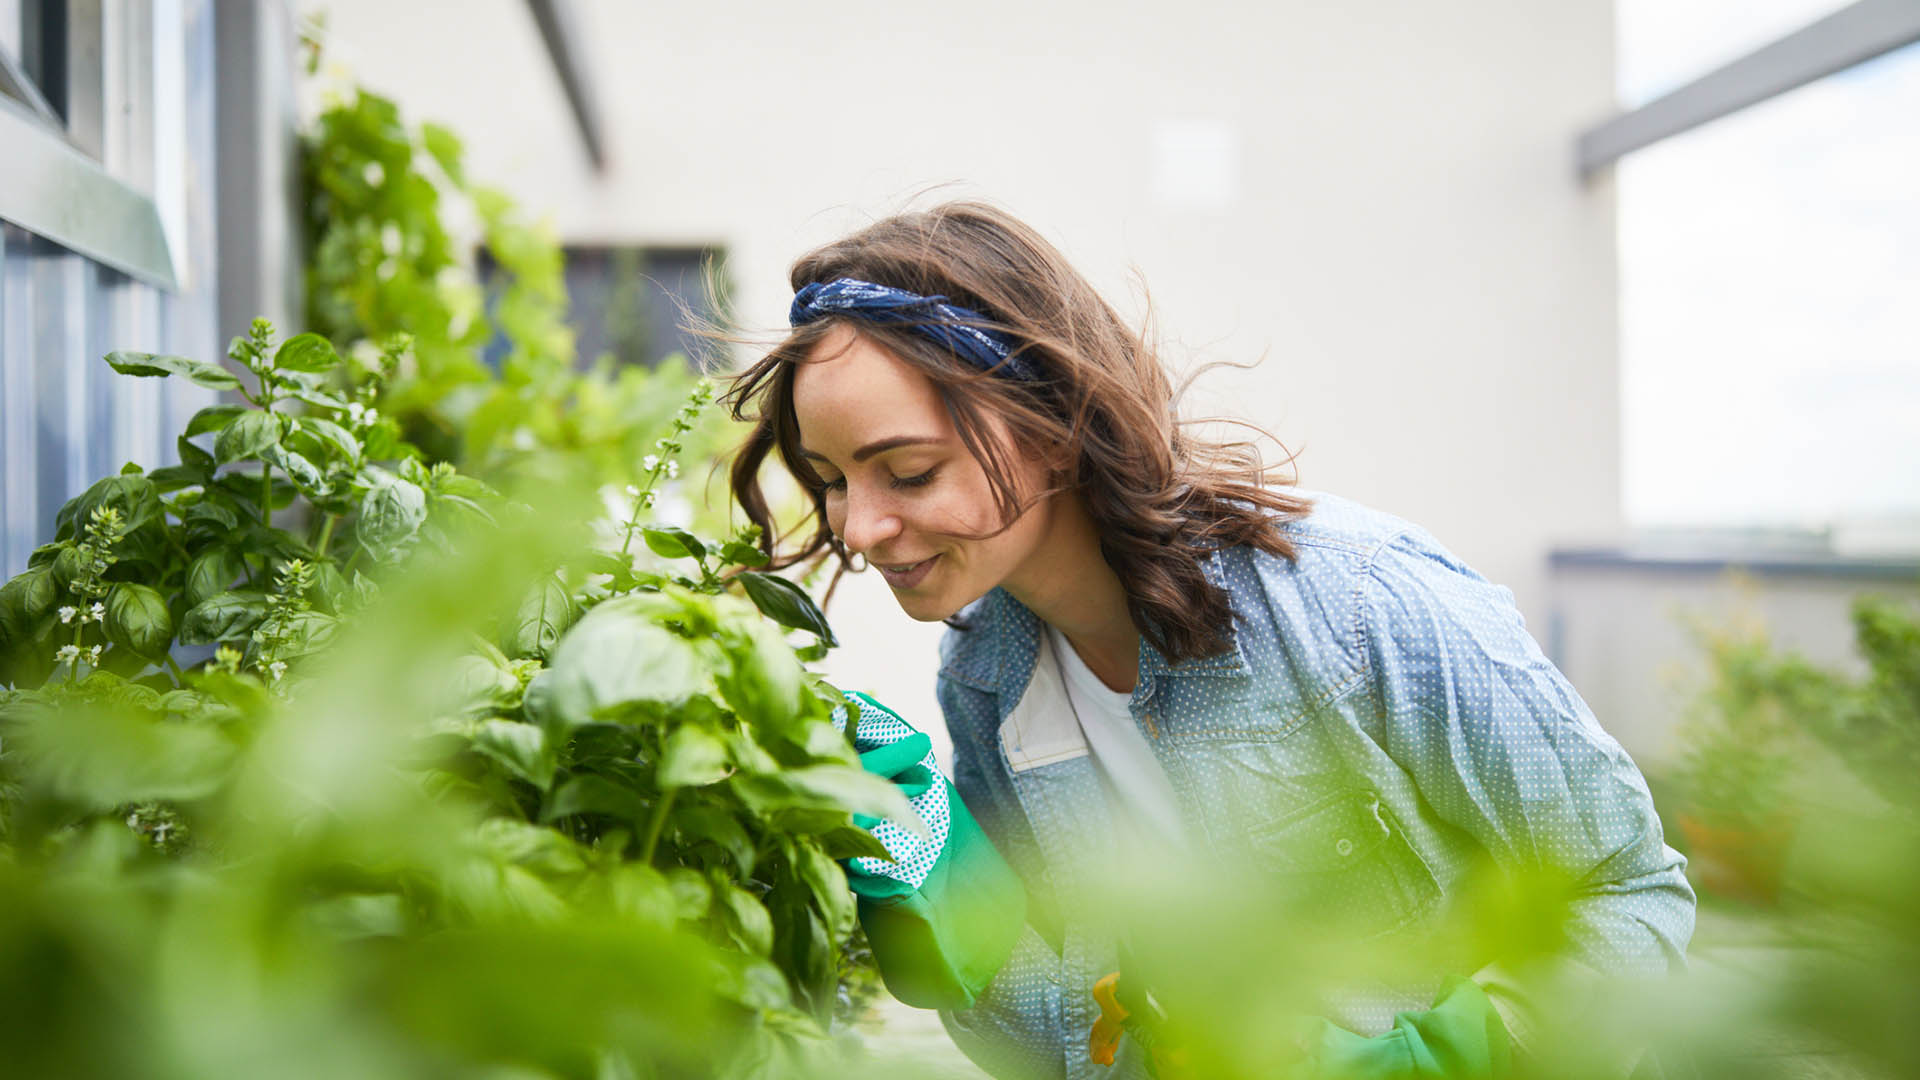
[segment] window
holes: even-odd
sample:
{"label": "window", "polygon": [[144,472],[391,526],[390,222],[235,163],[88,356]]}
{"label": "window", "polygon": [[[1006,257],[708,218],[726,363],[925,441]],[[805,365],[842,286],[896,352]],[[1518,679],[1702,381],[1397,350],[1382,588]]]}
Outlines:
{"label": "window", "polygon": [[[1625,514],[1634,526],[1769,527],[1894,532],[1920,541],[1920,292],[1920,125],[1920,46],[1914,44],[1626,156],[1618,165]],[[1720,64],[1730,39],[1741,52],[1844,5],[1828,0],[1695,0],[1622,0],[1621,92],[1632,105]],[[1732,30],[1708,34],[1718,13]],[[1678,69],[1689,55],[1699,62],[1693,71]]]}
{"label": "window", "polygon": [[66,0],[0,0],[0,97],[9,98],[52,123],[64,126],[68,111],[68,21]]}
{"label": "window", "polygon": [[[655,365],[676,352],[693,358],[701,355],[701,340],[683,328],[682,307],[700,318],[714,319],[717,314],[706,281],[709,262],[718,287],[724,288],[723,253],[715,247],[636,247],[572,245],[563,248],[570,323],[575,332],[577,361],[583,368],[603,354],[610,354],[617,364]],[[486,348],[485,359],[495,366],[506,353],[505,340],[498,337]],[[497,267],[482,249],[480,278],[490,283]]]}

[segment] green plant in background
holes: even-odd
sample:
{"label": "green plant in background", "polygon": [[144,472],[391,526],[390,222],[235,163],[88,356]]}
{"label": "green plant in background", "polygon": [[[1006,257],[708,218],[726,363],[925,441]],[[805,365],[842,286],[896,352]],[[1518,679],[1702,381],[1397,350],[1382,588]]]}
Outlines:
{"label": "green plant in background", "polygon": [[[389,380],[387,406],[432,461],[449,461],[491,480],[553,468],[556,451],[573,467],[590,463],[603,483],[619,484],[639,470],[650,432],[659,431],[695,378],[686,357],[659,358],[652,369],[604,356],[579,365],[569,327],[562,252],[549,230],[523,221],[510,197],[467,181],[459,139],[432,123],[409,129],[393,102],[358,88],[324,111],[304,141],[307,229],[311,255],[306,284],[308,323],[357,357],[398,332],[413,337],[412,361]],[[480,243],[496,266],[492,307],[457,255],[445,221],[450,198],[469,206],[480,223]],[[694,460],[712,460],[729,436],[722,425],[704,422],[684,439]],[[506,346],[497,372],[482,361],[482,350],[497,333]],[[641,321],[640,296],[624,295],[627,322]]]}
{"label": "green plant in background", "polygon": [[1892,806],[1915,807],[1914,768],[1920,764],[1920,622],[1899,604],[1866,594],[1854,600],[1851,615],[1857,647],[1870,668],[1866,679],[1855,679],[1775,647],[1758,619],[1742,618],[1722,627],[1690,618],[1688,628],[1707,656],[1707,681],[1691,701],[1681,732],[1683,756],[1672,777],[1683,803],[1680,825],[1696,861],[1695,875],[1710,893],[1766,902],[1776,900],[1798,821],[1831,802],[1836,788],[1865,788]]}
{"label": "green plant in background", "polygon": [[[1671,777],[1692,880],[1705,900],[1746,902],[1703,926],[1736,939],[1742,961],[1724,977],[1709,942],[1709,982],[1668,996],[1673,1016],[1665,1021],[1698,1056],[1704,1076],[1914,1075],[1920,1068],[1916,1044],[1902,1033],[1920,994],[1920,924],[1912,918],[1912,898],[1920,889],[1920,793],[1912,774],[1920,744],[1920,613],[1889,598],[1862,594],[1853,600],[1851,616],[1857,650],[1867,663],[1865,677],[1822,666],[1772,643],[1764,625],[1748,614],[1721,625],[1691,617],[1686,624],[1707,655],[1706,680],[1688,707],[1680,766]],[[1755,1058],[1756,1031],[1772,1046],[1808,1051]]]}
{"label": "green plant in background", "polygon": [[[832,715],[840,695],[807,672],[781,627],[806,632],[814,656],[833,641],[823,615],[800,587],[754,568],[768,561],[751,530],[713,541],[653,517],[659,484],[670,480],[713,392],[700,382],[658,438],[623,519],[588,529],[598,503],[589,483],[531,489],[539,508],[502,495],[401,441],[372,379],[350,401],[323,386],[341,359],[327,340],[307,333],[279,344],[259,321],[229,354],[254,377],[249,386],[220,364],[118,352],[107,361],[124,375],[185,377],[244,397],[197,413],[179,441],[184,465],[105,478],[61,510],[58,537],[0,591],[0,662],[13,689],[0,696],[0,820],[5,823],[0,908],[11,904],[10,949],[112,954],[125,969],[105,981],[77,974],[50,1027],[15,1029],[54,1074],[98,1051],[98,1075],[231,1075],[179,1039],[167,994],[221,997],[225,964],[266,985],[260,1001],[232,1006],[261,1032],[282,1031],[304,1007],[353,1032],[319,1070],[414,1075],[422,1055],[457,1073],[486,1064],[537,1063],[552,1076],[673,1065],[672,1075],[784,1075],[834,1052],[829,1033],[873,990],[839,858],[885,854],[852,812],[914,820],[896,787],[865,772]],[[528,961],[530,982],[508,994],[497,978],[460,986],[394,969],[425,957],[451,973],[486,966],[495,947]],[[560,1021],[549,1010],[579,995],[560,980],[601,988],[621,959],[658,969]],[[71,1023],[112,1000],[130,1025],[121,1041],[88,1051]],[[144,943],[183,935],[213,959],[182,974]],[[377,1022],[349,1019],[346,989],[370,978],[392,1015]],[[62,898],[90,897],[92,921],[60,921]],[[684,1020],[684,1031],[632,1027],[636,1015]],[[217,647],[182,666],[180,646]],[[494,1026],[455,1032],[490,1008]]]}

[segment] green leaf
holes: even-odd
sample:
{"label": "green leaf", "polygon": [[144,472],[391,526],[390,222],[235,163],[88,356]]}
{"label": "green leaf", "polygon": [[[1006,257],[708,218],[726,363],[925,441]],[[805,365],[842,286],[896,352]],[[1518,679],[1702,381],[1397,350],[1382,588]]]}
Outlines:
{"label": "green leaf", "polygon": [[553,721],[570,725],[586,724],[607,711],[638,703],[678,706],[711,687],[710,663],[691,642],[634,610],[634,596],[600,604],[567,633],[553,651],[551,667],[535,681],[543,687],[542,707]]}
{"label": "green leaf", "polygon": [[299,490],[311,497],[324,496],[332,490],[318,467],[306,457],[284,446],[276,444],[266,448],[262,454],[263,460],[281,469]]}
{"label": "green leaf", "polygon": [[143,657],[155,658],[165,654],[172,640],[172,623],[165,599],[158,591],[146,585],[120,582],[113,587],[106,602],[106,632],[109,639]]}
{"label": "green leaf", "polygon": [[433,488],[436,494],[462,497],[475,500],[499,497],[499,493],[489,486],[476,478],[457,473],[441,475],[435,479]]}
{"label": "green leaf", "polygon": [[738,877],[744,879],[753,871],[756,859],[755,845],[752,838],[733,812],[715,806],[685,805],[684,800],[676,804],[671,818],[674,825],[688,841],[712,843],[728,857]]}
{"label": "green leaf", "polygon": [[268,609],[268,597],[260,592],[235,590],[214,595],[194,606],[182,619],[178,637],[181,644],[210,644],[247,638],[265,616]]}
{"label": "green leaf", "polygon": [[401,439],[398,427],[390,418],[384,418],[369,428],[365,438],[365,457],[374,460],[392,460],[413,451],[411,447]]}
{"label": "green leaf", "polygon": [[34,762],[35,777],[65,799],[96,809],[107,809],[133,802],[157,799],[188,800],[209,796],[222,786],[235,756],[235,746],[213,728],[200,724],[151,719],[123,711],[77,707],[61,711],[20,731],[19,740]]}
{"label": "green leaf", "polygon": [[793,844],[791,853],[796,873],[812,891],[815,904],[836,938],[842,938],[851,933],[857,919],[855,899],[849,889],[845,872],[836,862],[811,843],[800,841]]}
{"label": "green leaf", "polygon": [[314,582],[308,598],[330,614],[338,616],[342,614],[351,597],[351,588],[339,570],[331,562],[321,562],[315,568]]}
{"label": "green leaf", "polygon": [[213,456],[183,435],[176,440],[178,452],[184,465],[210,471],[218,464]]}
{"label": "green leaf", "polygon": [[673,893],[677,911],[680,918],[689,920],[705,918],[714,902],[713,887],[705,877],[695,870],[685,867],[675,867],[666,871],[665,875],[669,887]]}
{"label": "green leaf", "polygon": [[291,385],[284,388],[283,397],[295,399],[309,404],[342,412],[346,411],[348,404],[346,400],[336,395],[320,390],[298,385]]}
{"label": "green leaf", "polygon": [[721,549],[721,556],[726,562],[747,567],[757,567],[766,565],[770,560],[768,555],[756,546],[737,540],[728,540]]}
{"label": "green leaf", "polygon": [[430,487],[432,482],[430,471],[425,464],[416,458],[409,458],[399,462],[398,471],[401,478],[424,489]]}
{"label": "green leaf", "polygon": [[189,566],[185,581],[184,592],[189,607],[199,604],[207,599],[227,590],[245,570],[244,558],[237,551],[224,546],[208,550],[195,557]]}
{"label": "green leaf", "polygon": [[804,733],[794,723],[804,715],[808,702],[802,667],[774,625],[745,611],[727,621],[718,637],[724,643],[728,663],[718,675],[717,684],[726,700],[740,716],[753,716],[760,727],[798,744],[804,741]]}
{"label": "green leaf", "polygon": [[700,558],[705,556],[705,547],[698,539],[684,529],[668,526],[643,528],[642,533],[647,546],[656,553],[667,558],[693,557]]}
{"label": "green leaf", "polygon": [[183,434],[189,437],[208,432],[217,432],[228,426],[239,416],[251,411],[247,406],[240,404],[226,404],[222,403],[202,408],[190,420]]}
{"label": "green leaf", "polygon": [[506,643],[509,654],[518,657],[547,658],[573,620],[573,604],[564,585],[557,577],[549,576],[541,581],[522,601],[516,612],[511,632]]}
{"label": "green leaf", "polygon": [[731,771],[726,744],[717,736],[701,728],[683,724],[669,735],[662,750],[655,783],[662,789],[704,786],[725,778]]}
{"label": "green leaf", "polygon": [[465,181],[462,166],[462,148],[460,140],[451,130],[430,122],[421,124],[420,133],[422,144],[448,178],[457,186],[464,186]]}
{"label": "green leaf", "polygon": [[573,814],[596,813],[632,822],[639,822],[647,816],[647,803],[633,790],[597,774],[587,773],[571,777],[552,793],[542,808],[541,822],[551,822]]}
{"label": "green leaf", "polygon": [[183,357],[168,355],[117,351],[107,355],[106,362],[119,373],[137,376],[164,376],[174,374],[183,375],[199,385],[217,390],[238,390],[242,386],[238,378],[221,366]]}
{"label": "green leaf", "polygon": [[296,419],[296,428],[310,433],[340,461],[349,465],[357,462],[361,453],[361,443],[347,429],[332,421],[321,417],[308,416]]}
{"label": "green leaf", "polygon": [[[337,630],[339,620],[329,615],[315,611],[301,611],[289,614],[276,621],[269,627],[275,634],[278,642],[276,651],[280,659],[289,659],[322,650],[329,644]],[[519,688],[516,680],[512,690],[517,692]]]}
{"label": "green leaf", "polygon": [[112,507],[120,512],[125,533],[114,553],[120,560],[138,559],[153,561],[164,557],[167,550],[165,509],[152,482],[144,476],[117,475],[102,479],[62,507],[56,516],[56,539],[75,539],[83,533],[93,511],[100,507]]}
{"label": "green leaf", "polygon": [[0,587],[0,637],[9,642],[26,637],[30,626],[54,610],[60,590],[50,566],[44,565],[27,570]]}
{"label": "green leaf", "polygon": [[556,767],[556,756],[547,740],[544,730],[536,725],[513,721],[493,719],[484,722],[473,732],[472,743],[476,750],[507,768],[511,773],[543,790],[551,785]]}
{"label": "green leaf", "polygon": [[754,895],[728,882],[715,882],[715,906],[723,927],[730,938],[751,954],[765,957],[771,952],[773,941],[773,923],[766,909]]}
{"label": "green leaf", "polygon": [[70,546],[60,551],[56,556],[50,567],[53,580],[61,590],[72,590],[76,582],[83,578],[89,571],[87,555],[79,548]]}
{"label": "green leaf", "polygon": [[842,811],[883,817],[918,833],[926,829],[896,785],[854,766],[816,765],[776,773],[738,774],[728,782],[744,803],[759,813],[770,813],[785,809]]}
{"label": "green leaf", "polygon": [[220,501],[204,500],[189,508],[182,517],[183,523],[190,527],[199,526],[216,535],[239,528],[240,517],[233,508]]}
{"label": "green leaf", "polygon": [[834,859],[844,859],[858,857],[869,857],[892,861],[892,855],[869,830],[853,824],[845,824],[820,834],[818,838],[823,853]]}
{"label": "green leaf", "polygon": [[809,595],[796,584],[785,578],[773,574],[748,570],[740,573],[736,578],[759,610],[782,625],[813,632],[829,645],[838,644],[824,615]]}
{"label": "green leaf", "polygon": [[297,335],[283,343],[276,352],[273,363],[275,368],[287,371],[312,372],[324,372],[338,365],[341,361],[330,341],[321,335],[309,332]]}
{"label": "green leaf", "polygon": [[220,431],[215,443],[215,459],[222,464],[255,458],[277,443],[282,433],[277,415],[257,410],[249,410],[236,417]]}
{"label": "green leaf", "polygon": [[383,469],[369,468],[364,475],[371,477],[372,484],[362,501],[360,510],[359,533],[362,542],[377,549],[393,547],[413,536],[426,517],[426,497],[420,487]]}
{"label": "green leaf", "polygon": [[443,671],[448,689],[447,707],[459,710],[493,710],[508,707],[509,702],[522,690],[518,681],[511,673],[488,657],[470,654],[454,658]]}
{"label": "green leaf", "polygon": [[188,465],[179,465],[160,468],[148,474],[148,478],[154,485],[157,492],[166,493],[201,484],[210,477],[203,469]]}

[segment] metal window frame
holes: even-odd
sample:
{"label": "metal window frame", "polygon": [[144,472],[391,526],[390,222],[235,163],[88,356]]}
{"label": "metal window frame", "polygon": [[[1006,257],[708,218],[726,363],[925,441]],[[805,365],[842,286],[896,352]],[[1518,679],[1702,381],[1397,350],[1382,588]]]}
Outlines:
{"label": "metal window frame", "polygon": [[1582,132],[1576,140],[1576,167],[1581,180],[1589,180],[1628,154],[1870,60],[1920,40],[1920,0],[1860,0],[1774,42],[1726,64],[1669,93]]}
{"label": "metal window frame", "polygon": [[8,152],[0,155],[0,218],[100,263],[165,290],[177,292],[178,286],[170,245],[153,199],[108,173],[100,163],[79,150],[41,116],[12,99],[0,98],[0,143]]}
{"label": "metal window frame", "polygon": [[65,126],[58,113],[27,74],[16,58],[0,48],[0,95],[13,98],[45,122],[58,128]]}

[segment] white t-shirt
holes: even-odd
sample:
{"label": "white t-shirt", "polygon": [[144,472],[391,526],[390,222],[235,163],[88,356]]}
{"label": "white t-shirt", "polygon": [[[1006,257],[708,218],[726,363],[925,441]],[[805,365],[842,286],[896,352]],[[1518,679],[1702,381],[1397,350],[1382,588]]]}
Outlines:
{"label": "white t-shirt", "polygon": [[1130,693],[1111,690],[1091,671],[1062,632],[1048,625],[1047,630],[1072,709],[1084,735],[1091,758],[1103,780],[1116,816],[1128,819],[1132,828],[1146,833],[1169,845],[1183,844],[1183,831],[1172,786],[1129,710]]}

